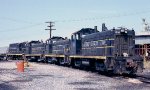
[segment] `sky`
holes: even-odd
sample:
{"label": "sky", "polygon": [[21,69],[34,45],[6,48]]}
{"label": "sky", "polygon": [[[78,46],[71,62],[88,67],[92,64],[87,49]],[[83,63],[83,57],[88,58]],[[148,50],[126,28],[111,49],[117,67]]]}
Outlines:
{"label": "sky", "polygon": [[44,41],[49,38],[49,31],[44,30],[46,29],[48,24],[44,22],[51,21],[53,21],[55,26],[53,28],[57,30],[52,31],[52,35],[55,36],[59,36],[66,37],[70,38],[71,34],[76,31],[80,30],[82,28],[94,28],[94,26],[98,26],[98,30],[101,31],[101,23],[105,23],[108,28],[108,29],[112,29],[114,27],[118,27],[122,26],[130,29],[134,29],[136,33],[141,31],[143,26],[142,23],[142,18],[146,18],[147,22],[150,22],[150,0],[0,0],[0,47],[7,46],[11,43],[12,43],[35,40],[42,40]]}

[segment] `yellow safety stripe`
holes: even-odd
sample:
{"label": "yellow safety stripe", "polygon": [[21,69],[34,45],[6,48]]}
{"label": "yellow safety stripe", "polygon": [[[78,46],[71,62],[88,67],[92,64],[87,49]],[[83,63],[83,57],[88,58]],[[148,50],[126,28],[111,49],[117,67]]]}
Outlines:
{"label": "yellow safety stripe", "polygon": [[98,47],[94,47],[97,48],[106,48],[115,47],[113,46],[102,46]]}
{"label": "yellow safety stripe", "polygon": [[55,51],[64,51],[62,50],[52,50]]}
{"label": "yellow safety stripe", "polygon": [[116,47],[114,46],[104,46],[107,48],[112,47]]}
{"label": "yellow safety stripe", "polygon": [[107,40],[116,40],[113,38],[109,38],[111,39],[104,39]]}
{"label": "yellow safety stripe", "polygon": [[110,40],[116,40],[113,38],[108,39],[98,40],[95,41],[99,41]]}
{"label": "yellow safety stripe", "polygon": [[101,59],[106,59],[106,56],[81,56],[77,55],[73,55],[69,57],[72,58],[88,58]]}
{"label": "yellow safety stripe", "polygon": [[41,56],[43,54],[27,54],[24,56]]}
{"label": "yellow safety stripe", "polygon": [[82,48],[83,49],[88,49],[99,48],[110,48],[115,46],[102,46],[100,47],[94,47]]}
{"label": "yellow safety stripe", "polygon": [[7,56],[12,55],[21,56],[23,54],[7,54]]}
{"label": "yellow safety stripe", "polygon": [[90,48],[81,48],[84,49],[92,49]]}
{"label": "yellow safety stripe", "polygon": [[65,57],[65,55],[56,55],[52,54],[54,55],[50,54],[46,54],[48,55],[45,55],[45,57]]}

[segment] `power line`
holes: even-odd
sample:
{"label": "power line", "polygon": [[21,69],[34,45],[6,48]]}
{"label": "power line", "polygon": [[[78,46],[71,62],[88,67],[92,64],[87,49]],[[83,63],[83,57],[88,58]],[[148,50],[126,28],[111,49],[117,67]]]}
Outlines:
{"label": "power line", "polygon": [[38,26],[43,24],[44,23],[39,23],[37,24],[36,24],[28,26],[18,28],[14,29],[1,30],[0,32],[9,32],[22,30],[27,29]]}
{"label": "power line", "polygon": [[35,23],[23,20],[16,19],[12,18],[4,17],[0,17],[0,19],[5,20],[6,20],[18,23],[24,23],[33,24]]}
{"label": "power line", "polygon": [[55,22],[46,22],[44,23],[49,23],[49,26],[46,26],[50,28],[49,29],[45,29],[45,30],[49,30],[50,32],[49,31],[50,35],[50,40],[51,38],[52,30],[56,30],[57,29],[53,29],[51,28],[55,25],[52,24]]}
{"label": "power line", "polygon": [[[58,23],[61,22],[76,22],[87,21],[91,21],[103,19],[114,18],[128,16],[138,15],[141,14],[150,13],[150,10],[145,11],[135,12],[135,11],[131,13],[129,13],[117,14],[112,16],[98,17],[87,18],[79,19],[63,20],[56,20],[54,21]],[[37,24],[28,26],[19,28],[6,30],[0,31],[1,32],[9,32],[9,30],[14,31],[22,30],[30,28],[41,25],[44,23],[39,23]],[[19,21],[17,20],[13,20],[12,18],[12,21]],[[22,21],[22,22],[26,23],[23,21]],[[11,20],[11,19],[10,18],[10,20]]]}
{"label": "power line", "polygon": [[125,13],[113,15],[110,16],[98,17],[87,18],[79,19],[65,20],[57,20],[54,22],[75,22],[86,21],[90,21],[103,19],[114,18],[127,16],[140,15],[141,14],[150,13],[150,10],[145,11],[135,12],[135,11],[131,13]]}

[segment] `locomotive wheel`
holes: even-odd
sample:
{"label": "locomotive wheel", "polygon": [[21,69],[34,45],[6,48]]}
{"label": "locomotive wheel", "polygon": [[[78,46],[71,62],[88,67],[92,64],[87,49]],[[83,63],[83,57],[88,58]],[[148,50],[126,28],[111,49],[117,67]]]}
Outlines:
{"label": "locomotive wheel", "polygon": [[75,67],[81,67],[82,63],[83,62],[79,60],[75,60]]}
{"label": "locomotive wheel", "polygon": [[96,71],[102,72],[100,71],[106,71],[106,68],[104,63],[102,62],[95,62],[95,67]]}
{"label": "locomotive wheel", "polygon": [[78,60],[73,59],[72,61],[71,59],[71,66],[74,68],[79,68],[80,67],[82,62]]}

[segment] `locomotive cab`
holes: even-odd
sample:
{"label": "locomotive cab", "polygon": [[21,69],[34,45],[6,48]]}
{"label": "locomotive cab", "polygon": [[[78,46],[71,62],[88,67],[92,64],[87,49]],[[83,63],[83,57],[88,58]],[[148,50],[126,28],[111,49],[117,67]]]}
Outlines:
{"label": "locomotive cab", "polygon": [[133,30],[132,31],[124,29],[124,27],[122,30],[122,28],[118,30],[115,30],[115,42],[114,40],[115,44],[115,56],[125,56],[123,57],[134,56],[135,55],[134,52],[134,48],[135,38],[134,40],[135,36],[134,37],[135,34]]}
{"label": "locomotive cab", "polygon": [[83,37],[84,39],[84,36],[94,33],[98,32],[97,27],[96,25],[94,28],[95,29],[89,28],[83,28],[80,30],[72,34],[71,39],[71,43],[72,41],[71,46],[71,51],[72,49],[71,54],[73,55],[77,55],[81,54],[81,49],[82,47],[81,42]]}
{"label": "locomotive cab", "polygon": [[125,28],[119,28],[121,29],[116,29],[115,32],[115,46],[114,44],[115,48],[114,55],[115,56],[114,71],[116,73],[125,73],[132,74],[138,72],[136,71],[140,71],[141,72],[143,68],[143,59],[139,56],[135,56],[135,34],[134,30],[129,30]]}

